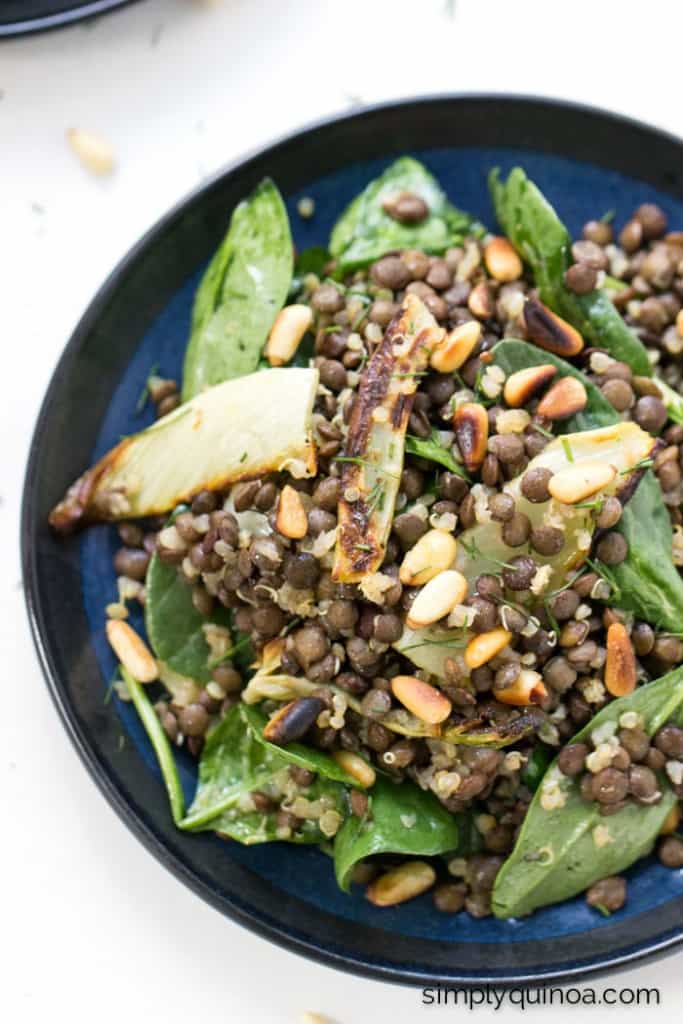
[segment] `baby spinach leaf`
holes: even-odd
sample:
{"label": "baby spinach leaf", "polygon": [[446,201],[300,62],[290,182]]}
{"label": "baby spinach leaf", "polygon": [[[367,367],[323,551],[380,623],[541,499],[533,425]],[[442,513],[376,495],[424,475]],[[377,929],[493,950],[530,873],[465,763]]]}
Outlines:
{"label": "baby spinach leaf", "polygon": [[661,378],[655,375],[655,380],[661,394],[662,398],[666,405],[669,418],[674,422],[678,424],[683,424],[683,396],[676,391]]}
{"label": "baby spinach leaf", "polygon": [[656,477],[648,471],[627,505],[617,528],[628,542],[629,548],[627,559],[618,565],[606,567],[596,559],[595,566],[617,585],[618,594],[609,600],[663,630],[680,631],[683,620],[683,580],[672,560],[672,525]]}
{"label": "baby spinach leaf", "polygon": [[[616,814],[605,817],[599,813],[599,804],[585,802],[580,793],[580,782],[561,773],[554,760],[531,804],[514,849],[497,876],[493,892],[493,909],[496,917],[521,917],[541,906],[561,902],[578,894],[599,879],[621,872],[650,851],[664,821],[677,798],[664,774],[658,778],[663,799],[650,806],[630,804]],[[607,722],[617,723],[623,712],[634,711],[642,715],[650,736],[683,707],[683,669],[679,668],[658,680],[608,704],[573,739],[578,743]],[[540,805],[544,791],[556,783],[564,797],[564,805],[548,811]]]}
{"label": "baby spinach leaf", "polygon": [[331,258],[330,253],[326,247],[322,246],[312,246],[303,250],[297,254],[294,267],[294,274],[296,278],[303,278],[306,274],[313,273],[319,277],[323,276],[325,267]]}
{"label": "baby spinach leaf", "polygon": [[513,169],[505,182],[501,182],[498,170],[494,168],[489,177],[490,189],[497,217],[506,234],[531,268],[543,302],[576,327],[587,342],[605,349],[616,359],[626,362],[637,375],[652,376],[652,367],[645,347],[627,325],[606,293],[598,288],[586,295],[576,295],[565,284],[564,275],[571,263],[571,238],[565,226],[535,184],[529,180],[523,170],[518,167]]}
{"label": "baby spinach leaf", "polygon": [[131,676],[122,665],[120,671],[130,696],[155,752],[160,768],[169,799],[173,820],[178,825],[184,817],[184,796],[170,743],[158,717],[151,704],[143,686]]}
{"label": "baby spinach leaf", "polygon": [[[646,472],[626,506],[617,529],[623,534],[629,545],[627,559],[619,565],[607,567],[598,562],[597,567],[614,586],[610,602],[663,629],[678,631],[683,620],[683,580],[672,560],[672,526],[657,480],[651,472]],[[619,422],[621,418],[602,394],[580,371],[563,360],[522,341],[507,338],[493,348],[494,361],[508,374],[528,366],[550,363],[557,368],[558,377],[573,376],[582,382],[588,397],[586,408],[569,419],[555,425],[559,433],[591,429]]]}
{"label": "baby spinach leaf", "polygon": [[456,817],[444,808],[433,794],[421,790],[413,782],[405,781],[398,785],[379,776],[371,791],[368,815],[362,819],[352,816],[348,817],[335,837],[334,846],[335,875],[339,886],[345,891],[349,891],[354,865],[367,857],[382,853],[429,856],[457,849],[460,835]]}
{"label": "baby spinach leaf", "polygon": [[225,627],[230,626],[230,615],[227,609],[219,607],[208,617],[201,615],[193,605],[190,587],[180,576],[175,566],[165,564],[155,553],[150,562],[146,579],[145,624],[150,643],[157,658],[165,663],[174,671],[205,685],[211,678],[210,660],[211,653],[204,635],[203,626],[211,623]]}
{"label": "baby spinach leaf", "polygon": [[[330,252],[337,262],[337,272],[343,274],[367,265],[389,251],[407,248],[419,248],[431,253],[441,253],[451,246],[458,245],[469,231],[481,231],[480,226],[474,225],[470,217],[453,206],[448,200],[435,179],[423,165],[411,157],[400,157],[377,178],[368,184],[363,192],[353,200],[338,220],[331,234],[329,245]],[[401,192],[409,192],[420,196],[429,208],[429,214],[422,222],[415,224],[403,224],[393,219],[383,208],[383,202]]]}
{"label": "baby spinach leaf", "polygon": [[[296,751],[293,757],[286,748],[278,748],[262,740],[261,731],[267,719],[258,711],[241,704],[235,706],[213,729],[207,738],[200,760],[198,785],[195,797],[186,817],[180,824],[182,828],[191,831],[213,830],[228,836],[246,845],[279,840],[276,810],[262,812],[249,807],[245,800],[254,791],[268,791],[282,772],[286,773],[291,764],[303,764],[303,755]],[[305,766],[320,773],[309,786],[301,789],[301,794],[311,801],[325,797],[330,806],[344,816],[348,813],[346,786],[321,773],[322,763],[312,756]],[[315,819],[306,819],[287,841],[306,844],[323,842],[325,837]],[[334,769],[339,769],[331,758],[321,755]]]}
{"label": "baby spinach leaf", "polygon": [[438,432],[434,430],[430,438],[420,438],[413,435],[407,435],[405,441],[405,453],[414,455],[441,465],[465,479],[470,478],[463,466],[456,461],[449,449],[443,446],[439,438]]}
{"label": "baby spinach leaf", "polygon": [[195,297],[190,338],[184,362],[182,397],[185,402],[204,389],[229,379],[249,374],[257,369],[262,348],[276,316],[286,299],[292,277],[293,248],[287,212],[279,192],[273,182],[266,179],[234,210],[228,232],[205,273]]}
{"label": "baby spinach leaf", "polygon": [[552,759],[552,755],[549,747],[540,745],[534,748],[529,754],[525,764],[520,773],[520,778],[522,782],[532,793],[536,791]]}

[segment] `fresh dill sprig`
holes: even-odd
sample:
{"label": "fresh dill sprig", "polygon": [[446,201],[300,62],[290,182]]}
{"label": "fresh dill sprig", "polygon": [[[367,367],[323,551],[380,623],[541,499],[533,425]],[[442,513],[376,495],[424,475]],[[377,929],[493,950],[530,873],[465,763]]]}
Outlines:
{"label": "fresh dill sprig", "polygon": [[631,467],[620,471],[619,475],[627,475],[634,472],[650,468],[654,465],[654,459],[650,457],[645,457],[637,462]]}
{"label": "fresh dill sprig", "polygon": [[220,657],[209,661],[208,666],[211,670],[226,661],[231,659],[236,654],[251,644],[250,636],[246,635],[239,640]]}
{"label": "fresh dill sprig", "polygon": [[531,428],[539,433],[543,436],[550,440],[555,440],[555,435],[550,431],[536,423],[531,423]]}
{"label": "fresh dill sprig", "polygon": [[561,437],[561,443],[564,451],[568,462],[574,463],[574,458],[572,450],[569,442],[566,437]]}
{"label": "fresh dill sprig", "polygon": [[135,410],[138,413],[142,411],[146,404],[149,397],[149,380],[158,374],[159,364],[154,364],[151,368],[136,403]]}

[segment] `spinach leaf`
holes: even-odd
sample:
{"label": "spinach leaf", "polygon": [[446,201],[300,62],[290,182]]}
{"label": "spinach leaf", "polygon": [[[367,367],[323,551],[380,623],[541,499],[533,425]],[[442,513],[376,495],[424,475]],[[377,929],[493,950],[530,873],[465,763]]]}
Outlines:
{"label": "spinach leaf", "polygon": [[[481,231],[480,226],[474,225],[470,217],[453,206],[447,199],[436,180],[422,164],[410,157],[402,157],[389,166],[379,177],[368,184],[362,193],[355,198],[340,217],[331,234],[329,245],[330,252],[337,262],[337,272],[343,274],[367,265],[389,251],[407,248],[419,248],[431,253],[440,253],[461,242],[469,231]],[[383,208],[384,201],[403,191],[419,195],[429,207],[429,215],[419,224],[403,224],[390,217]]]}
{"label": "spinach leaf", "polygon": [[661,396],[667,407],[669,418],[674,422],[678,424],[683,424],[683,396],[676,391],[661,378],[655,375],[655,381],[660,391]]}
{"label": "spinach leaf", "polygon": [[652,472],[647,472],[625,509],[617,528],[628,542],[629,548],[627,559],[618,565],[606,567],[596,559],[596,568],[619,589],[610,601],[661,629],[679,632],[683,621],[683,579],[672,560],[672,527],[668,511],[663,501],[660,486]]}
{"label": "spinach leaf", "polygon": [[228,232],[205,273],[195,297],[190,338],[184,362],[182,397],[185,402],[204,389],[225,380],[249,374],[257,369],[262,348],[275,318],[286,299],[292,275],[293,249],[288,217],[280,193],[272,182],[266,178],[234,211]]}
{"label": "spinach leaf", "polygon": [[155,711],[150,702],[144,687],[121,665],[120,671],[134,705],[152,745],[158,761],[169,799],[174,822],[179,825],[184,816],[184,796],[170,743]]}
{"label": "spinach leaf", "polygon": [[[540,906],[561,902],[578,894],[597,880],[624,870],[650,851],[662,825],[677,798],[665,776],[658,777],[663,799],[651,806],[630,804],[612,816],[600,816],[598,804],[585,802],[580,794],[580,780],[562,775],[554,760],[531,804],[514,849],[497,876],[493,892],[493,910],[497,917],[516,917],[528,914]],[[579,742],[606,722],[617,722],[624,711],[634,711],[642,715],[650,735],[679,712],[683,704],[683,669],[679,668],[658,680],[608,704],[574,738],[573,742]],[[565,798],[564,805],[553,810],[543,810],[541,796],[549,784],[558,784]]]}
{"label": "spinach leaf", "polygon": [[605,349],[616,359],[626,362],[637,375],[652,376],[652,367],[645,347],[626,324],[606,293],[599,289],[582,296],[574,294],[564,283],[564,274],[572,262],[570,254],[571,237],[554,210],[534,183],[529,180],[523,170],[518,167],[513,169],[505,182],[501,182],[498,170],[494,168],[489,177],[490,189],[497,217],[506,234],[531,268],[543,302],[576,327],[587,342]]}
{"label": "spinach leaf", "polygon": [[534,748],[529,754],[526,762],[520,773],[520,778],[522,782],[532,793],[536,791],[541,782],[546,771],[552,759],[552,755],[549,747],[540,745]]}
{"label": "spinach leaf", "polygon": [[323,276],[325,267],[331,259],[330,253],[326,247],[317,245],[307,248],[298,253],[295,260],[294,271],[295,278],[303,278],[306,274],[313,273],[319,277]]}
{"label": "spinach leaf", "polygon": [[[254,809],[247,800],[250,793],[257,790],[272,791],[274,785],[279,793],[278,777],[286,777],[291,764],[303,765],[318,773],[317,778],[300,792],[311,802],[325,797],[329,808],[336,810],[344,817],[348,814],[347,788],[334,777],[344,774],[329,756],[302,748],[293,753],[287,748],[279,748],[263,740],[261,734],[267,718],[256,709],[239,703],[211,730],[200,758],[198,787],[192,804],[185,819],[180,824],[183,829],[194,831],[210,830],[219,832],[248,845],[280,839],[275,810],[264,812]],[[307,819],[287,840],[296,843],[322,843],[326,838],[315,819]]]}
{"label": "spinach leaf", "polygon": [[433,794],[421,790],[414,783],[405,781],[399,785],[379,776],[370,793],[370,806],[366,818],[348,817],[335,837],[334,846],[335,875],[340,888],[349,892],[354,865],[372,855],[383,853],[429,856],[457,849],[460,835],[456,817],[448,812]]}
{"label": "spinach leaf", "polygon": [[208,617],[201,615],[193,605],[190,587],[180,576],[175,566],[164,564],[155,553],[150,562],[146,579],[145,624],[150,643],[157,658],[165,663],[174,671],[205,685],[211,678],[210,662],[211,653],[204,635],[203,626],[210,623],[226,627],[230,626],[230,615],[227,609],[219,607]]}
{"label": "spinach leaf", "polygon": [[[610,602],[661,628],[676,631],[680,630],[683,619],[683,579],[672,560],[672,526],[657,480],[651,472],[647,472],[625,508],[618,529],[630,545],[626,560],[617,566],[606,567],[597,561],[597,567],[614,587]],[[560,433],[592,429],[619,422],[621,418],[602,394],[581,372],[561,359],[522,341],[508,339],[501,342],[492,350],[495,363],[508,374],[528,366],[551,362],[557,369],[559,376],[572,376],[582,381],[588,396],[586,408],[571,418],[555,425]]]}
{"label": "spinach leaf", "polygon": [[463,466],[456,461],[449,450],[440,442],[438,431],[433,430],[430,438],[424,439],[411,435],[407,435],[405,441],[405,452],[417,456],[441,465],[465,479],[469,480],[469,476]]}

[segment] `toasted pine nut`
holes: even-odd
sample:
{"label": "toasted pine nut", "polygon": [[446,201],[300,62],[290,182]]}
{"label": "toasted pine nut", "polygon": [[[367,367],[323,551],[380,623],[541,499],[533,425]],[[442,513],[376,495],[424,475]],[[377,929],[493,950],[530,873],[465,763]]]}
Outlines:
{"label": "toasted pine nut", "polygon": [[606,641],[605,686],[609,693],[616,697],[624,696],[630,693],[635,689],[637,678],[637,670],[634,650],[626,627],[620,622],[614,622],[608,628]]}
{"label": "toasted pine nut", "polygon": [[501,282],[511,282],[521,277],[523,269],[521,259],[509,241],[503,237],[494,237],[485,248],[484,255],[485,264],[492,277]]}
{"label": "toasted pine nut", "polygon": [[312,323],[313,315],[309,306],[301,304],[293,304],[283,308],[274,321],[265,349],[265,354],[271,366],[280,366],[289,362],[293,357],[304,335]]}
{"label": "toasted pine nut", "polygon": [[584,348],[584,341],[580,333],[572,326],[536,299],[528,299],[525,304],[523,313],[529,339],[541,348],[566,358],[577,355]]}
{"label": "toasted pine nut", "polygon": [[150,683],[158,678],[158,668],[157,663],[149,649],[143,640],[127,622],[117,619],[109,619],[106,624],[106,633],[108,641],[122,664],[138,683]]}
{"label": "toasted pine nut", "polygon": [[521,669],[517,678],[512,685],[503,689],[496,689],[494,693],[495,698],[503,703],[518,706],[527,706],[540,703],[547,694],[547,690],[540,674],[530,669]]}
{"label": "toasted pine nut", "polygon": [[263,731],[264,738],[273,744],[284,745],[302,738],[324,708],[324,704],[319,698],[310,696],[297,698],[278,709],[267,722]]}
{"label": "toasted pine nut", "polygon": [[675,833],[677,830],[681,820],[680,804],[674,804],[664,821],[663,825],[660,829],[660,835],[667,835]]}
{"label": "toasted pine nut", "polygon": [[422,861],[409,861],[383,874],[369,885],[366,891],[366,898],[376,906],[385,907],[397,905],[424,893],[433,885],[436,879],[435,869],[429,863]]}
{"label": "toasted pine nut", "polygon": [[591,463],[586,462],[581,464],[570,465],[565,469],[555,473],[549,482],[548,487],[551,496],[564,504],[573,504],[582,501],[601,490],[614,480],[617,470],[610,464],[597,462]]}
{"label": "toasted pine nut", "polygon": [[67,141],[85,168],[92,173],[99,176],[106,176],[114,171],[115,163],[115,156],[113,148],[109,142],[100,135],[79,129],[72,129],[67,132]]}
{"label": "toasted pine nut", "polygon": [[550,382],[557,372],[556,368],[549,363],[530,367],[514,372],[507,378],[504,388],[504,397],[507,405],[516,408],[524,406],[531,398],[535,394]]}
{"label": "toasted pine nut", "polygon": [[552,420],[560,420],[568,418],[585,408],[587,401],[587,394],[584,386],[578,379],[568,376],[558,381],[548,390],[539,403],[536,413]]}
{"label": "toasted pine nut", "polygon": [[276,637],[265,643],[259,656],[251,667],[258,669],[263,672],[270,671],[280,666],[282,653],[285,648],[286,641],[284,637]]}
{"label": "toasted pine nut", "polygon": [[472,472],[476,471],[482,464],[486,455],[489,430],[488,414],[486,408],[478,403],[465,402],[456,409],[453,420],[454,430],[460,451],[466,468]]}
{"label": "toasted pine nut", "polygon": [[398,700],[413,714],[422,721],[435,725],[444,721],[450,715],[452,708],[451,702],[439,689],[414,676],[399,676],[394,677],[391,682],[392,691]]}
{"label": "toasted pine nut", "polygon": [[308,528],[308,520],[299,492],[288,484],[283,489],[281,493],[276,516],[276,528],[279,533],[291,539],[301,539],[306,535]]}
{"label": "toasted pine nut", "polygon": [[464,576],[456,570],[444,570],[429,580],[417,595],[407,615],[407,623],[410,628],[418,628],[432,624],[445,616],[457,605],[462,603],[466,596],[468,585]]}
{"label": "toasted pine nut", "polygon": [[474,286],[470,292],[467,302],[468,308],[473,315],[481,320],[486,320],[493,316],[494,310],[493,300],[490,287],[487,281],[483,280]]}
{"label": "toasted pine nut", "polygon": [[482,334],[482,326],[479,321],[471,320],[456,327],[447,334],[443,341],[439,343],[431,354],[430,363],[433,369],[441,373],[451,373],[460,368],[469,358],[480,339]]}
{"label": "toasted pine nut", "polygon": [[468,668],[475,669],[487,663],[504,649],[510,642],[512,638],[512,633],[502,628],[496,628],[490,631],[476,635],[470,640],[465,650],[464,659]]}
{"label": "toasted pine nut", "polygon": [[451,567],[454,561],[457,550],[457,543],[453,536],[444,530],[433,529],[425,533],[405,555],[399,571],[399,578],[402,583],[411,586],[420,586],[426,583],[440,572]]}
{"label": "toasted pine nut", "polygon": [[333,758],[340,767],[363,788],[371,788],[374,784],[376,780],[376,774],[374,768],[366,761],[354,752],[346,750],[340,750],[333,753]]}
{"label": "toasted pine nut", "polygon": [[683,310],[678,312],[676,319],[676,330],[679,336],[683,338]]}

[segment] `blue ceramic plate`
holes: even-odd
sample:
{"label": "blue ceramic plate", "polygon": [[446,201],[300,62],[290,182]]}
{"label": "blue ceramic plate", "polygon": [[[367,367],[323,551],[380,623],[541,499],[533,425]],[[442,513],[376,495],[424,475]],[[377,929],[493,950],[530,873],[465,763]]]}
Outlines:
{"label": "blue ceramic plate", "polygon": [[132,1],[130,0],[3,0],[0,4],[0,37],[36,32],[63,26],[101,14]]}
{"label": "blue ceramic plate", "polygon": [[[493,225],[485,178],[490,167],[523,164],[576,233],[586,219],[614,210],[619,223],[643,200],[662,204],[672,224],[683,228],[683,146],[679,141],[643,126],[597,111],[538,100],[488,97],[443,97],[380,107],[321,124],[280,142],[221,174],[179,205],[148,233],[110,277],[84,316],[62,357],[39,416],[27,474],[23,522],[24,572],[30,615],[46,678],[62,718],[87,767],[126,822],[165,865],[221,911],[290,948],[348,970],[396,981],[420,983],[505,983],[575,977],[671,949],[683,936],[683,872],[671,872],[650,859],[630,871],[628,905],[608,919],[600,918],[579,899],[540,911],[524,921],[503,921],[437,914],[428,897],[386,911],[373,908],[357,890],[348,898],[336,888],[329,859],[317,851],[278,844],[244,848],[207,835],[189,836],[174,830],[152,751],[130,705],[104,702],[115,664],[104,637],[104,607],[116,592],[112,560],[117,538],[112,527],[95,527],[69,542],[55,540],[46,527],[47,512],[79,473],[121,437],[145,426],[151,414],[135,410],[146,375],[156,366],[164,376],[179,377],[195,287],[235,205],[265,174],[274,178],[286,196],[297,246],[324,243],[342,207],[398,153],[412,153],[425,162],[458,205]],[[189,798],[196,780],[192,762],[181,755],[182,782]],[[295,211],[298,198],[313,196],[316,216],[304,222]]]}

